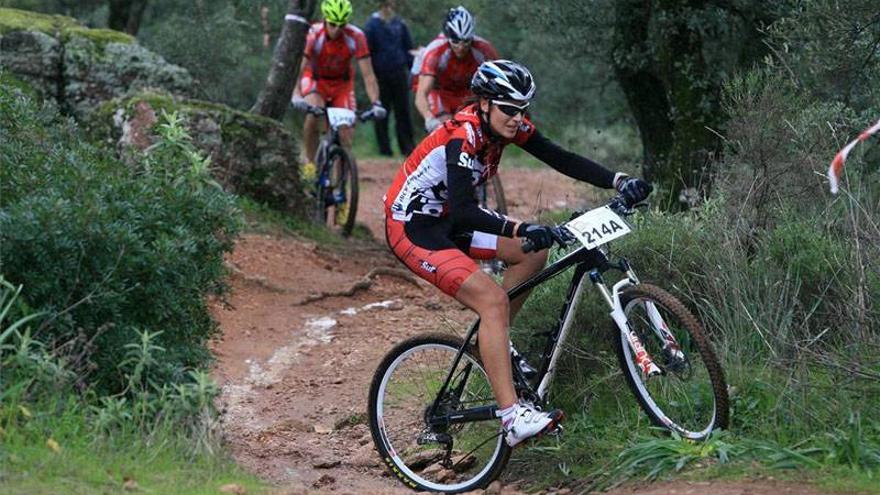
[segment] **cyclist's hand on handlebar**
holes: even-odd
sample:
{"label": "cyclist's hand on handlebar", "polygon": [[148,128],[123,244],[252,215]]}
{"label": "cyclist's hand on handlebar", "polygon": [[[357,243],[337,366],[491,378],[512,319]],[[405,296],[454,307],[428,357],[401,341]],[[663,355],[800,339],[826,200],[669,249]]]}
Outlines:
{"label": "cyclist's hand on handlebar", "polygon": [[300,96],[293,96],[290,102],[291,107],[298,111],[303,112],[308,112],[311,105],[307,103],[305,99]]}
{"label": "cyclist's hand on handlebar", "polygon": [[387,111],[380,101],[378,100],[373,103],[370,112],[375,119],[380,120],[387,118]]}
{"label": "cyclist's hand on handlebar", "polygon": [[551,226],[522,223],[517,230],[516,235],[525,239],[523,246],[523,252],[538,251],[550,248],[555,243],[562,245],[566,245],[570,237],[561,226]]}
{"label": "cyclist's hand on handlebar", "polygon": [[623,176],[617,181],[616,188],[627,207],[631,207],[645,200],[652,193],[653,189],[651,184],[639,178],[631,178],[627,176]]}
{"label": "cyclist's hand on handlebar", "polygon": [[436,117],[429,117],[425,122],[425,131],[429,134],[439,127],[443,124],[444,120]]}

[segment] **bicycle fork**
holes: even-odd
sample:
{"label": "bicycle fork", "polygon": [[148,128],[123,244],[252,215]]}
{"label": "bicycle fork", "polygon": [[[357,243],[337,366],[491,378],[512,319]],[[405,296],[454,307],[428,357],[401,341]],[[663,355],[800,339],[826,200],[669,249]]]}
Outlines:
{"label": "bicycle fork", "polygon": [[[627,278],[616,283],[610,292],[597,271],[591,272],[590,277],[611,308],[610,315],[623,335],[624,335],[637,364],[646,378],[650,378],[664,373],[662,369],[655,363],[652,357],[647,351],[639,335],[632,327],[626,315],[620,302],[619,293],[626,287],[638,283],[638,280],[631,268],[627,268]],[[644,306],[652,330],[663,343],[662,351],[668,365],[674,365],[684,360],[684,355],[677,341],[668,328],[660,313],[652,301],[645,301]]]}

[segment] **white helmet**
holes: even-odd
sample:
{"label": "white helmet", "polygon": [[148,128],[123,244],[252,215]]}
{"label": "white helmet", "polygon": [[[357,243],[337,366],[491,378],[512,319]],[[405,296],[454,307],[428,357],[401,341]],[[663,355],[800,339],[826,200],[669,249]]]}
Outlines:
{"label": "white helmet", "polygon": [[474,38],[475,22],[473,17],[468,10],[462,6],[458,6],[449,10],[446,17],[443,27],[443,32],[446,37],[452,41],[469,41]]}
{"label": "white helmet", "polygon": [[514,61],[499,59],[500,60],[484,61],[480,65],[472,77],[470,86],[473,93],[478,96],[490,99],[497,99],[512,100],[527,103],[533,98],[536,88],[532,75],[526,67]]}

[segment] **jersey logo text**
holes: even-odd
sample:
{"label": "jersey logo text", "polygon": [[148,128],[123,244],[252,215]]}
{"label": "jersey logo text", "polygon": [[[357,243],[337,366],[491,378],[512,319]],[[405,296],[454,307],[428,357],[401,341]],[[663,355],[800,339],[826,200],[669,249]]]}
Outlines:
{"label": "jersey logo text", "polygon": [[429,273],[435,273],[437,270],[437,268],[428,262],[422,259],[421,264],[421,268]]}

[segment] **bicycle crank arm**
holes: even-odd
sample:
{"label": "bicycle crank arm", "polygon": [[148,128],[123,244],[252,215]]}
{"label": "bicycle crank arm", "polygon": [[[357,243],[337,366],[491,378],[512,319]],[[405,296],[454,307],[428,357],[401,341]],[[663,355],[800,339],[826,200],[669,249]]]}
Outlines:
{"label": "bicycle crank arm", "polygon": [[460,410],[450,413],[442,415],[433,415],[428,418],[428,424],[432,427],[440,427],[455,424],[491,420],[497,420],[498,418],[496,414],[497,406],[492,405],[490,406],[482,406],[469,409]]}

